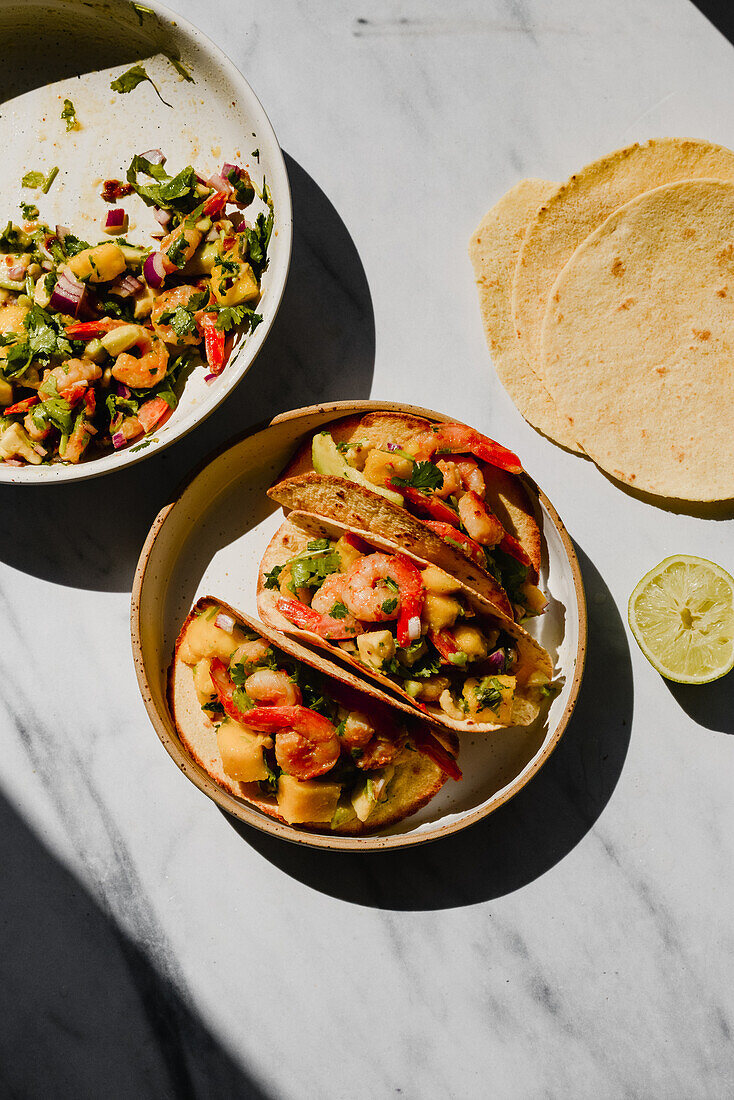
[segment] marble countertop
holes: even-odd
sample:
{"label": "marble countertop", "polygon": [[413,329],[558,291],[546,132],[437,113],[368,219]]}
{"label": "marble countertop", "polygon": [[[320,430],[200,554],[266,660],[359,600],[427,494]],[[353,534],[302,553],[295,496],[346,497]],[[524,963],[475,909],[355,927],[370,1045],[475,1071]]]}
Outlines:
{"label": "marble countertop", "polygon": [[[402,1098],[725,1098],[734,1091],[731,1045],[734,1010],[733,855],[734,679],[696,690],[662,682],[637,650],[626,624],[626,598],[642,573],[672,551],[699,553],[734,567],[734,532],[730,515],[674,514],[625,494],[590,464],[557,449],[525,424],[490,371],[465,246],[485,210],[522,175],[561,179],[586,162],[632,140],[667,134],[708,137],[734,147],[734,48],[689,0],[486,0],[244,4],[239,0],[169,0],[229,53],[260,95],[288,158],[296,227],[293,264],[283,305],[264,351],[230,401],[195,433],[147,463],[100,481],[42,489],[0,486],[1,828],[0,1095],[11,1097],[262,1097],[295,1100]],[[368,856],[308,852],[236,826],[184,779],[160,746],[139,698],[128,641],[129,590],[139,550],[153,517],[186,472],[229,434],[286,408],[327,399],[371,396],[428,404],[465,419],[514,446],[555,503],[579,549],[589,603],[589,664],[575,717],[552,760],[519,796],[478,827],[420,850]]]}

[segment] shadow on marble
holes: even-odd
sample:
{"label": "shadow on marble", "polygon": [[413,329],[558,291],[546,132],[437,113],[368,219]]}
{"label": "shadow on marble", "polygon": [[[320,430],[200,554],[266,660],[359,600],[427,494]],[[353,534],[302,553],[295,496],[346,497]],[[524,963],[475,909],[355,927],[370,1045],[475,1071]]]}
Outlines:
{"label": "shadow on marble", "polygon": [[184,477],[225,440],[288,409],[332,400],[369,398],[374,370],[375,328],[372,300],[364,269],[351,236],[329,199],[302,167],[286,154],[293,199],[295,233],[291,269],[283,301],[269,337],[253,366],[225,403],[203,424],[166,451],[125,470],[83,483],[42,486],[0,485],[0,559],[16,569],[64,585],[102,591],[129,591],[141,547],[158,510],[170,500]]}
{"label": "shadow on marble", "polygon": [[54,1097],[103,1097],[114,1100],[223,1096],[266,1100],[270,1095],[222,1047],[178,991],[72,875],[49,852],[11,806],[0,795],[0,863],[3,868],[3,888],[0,894],[0,922],[4,943],[0,989],[0,1033],[1,1095],[17,1097],[48,1096],[50,1082]]}
{"label": "shadow on marble", "polygon": [[586,669],[576,709],[562,740],[544,767],[516,797],[483,821],[461,833],[413,850],[361,854],[324,852],[282,842],[226,817],[244,840],[285,873],[319,891],[356,904],[391,910],[432,910],[474,904],[515,892],[546,873],[580,842],[604,810],[620,777],[629,745],[633,708],[632,666],[624,626],[607,586],[587,556],[576,546],[588,599],[589,634]]}
{"label": "shadow on marble", "polygon": [[692,0],[693,5],[709,20],[730,43],[734,44],[734,7],[729,0]]}
{"label": "shadow on marble", "polygon": [[734,671],[726,676],[708,685],[691,685],[679,684],[664,680],[665,684],[680,706],[697,725],[710,730],[734,735]]}

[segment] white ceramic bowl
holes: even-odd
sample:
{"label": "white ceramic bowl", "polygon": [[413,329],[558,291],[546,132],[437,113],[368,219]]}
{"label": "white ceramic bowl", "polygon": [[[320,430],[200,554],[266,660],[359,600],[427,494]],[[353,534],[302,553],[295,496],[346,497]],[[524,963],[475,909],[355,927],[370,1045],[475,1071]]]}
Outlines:
{"label": "white ceramic bowl", "polygon": [[[133,154],[161,147],[173,173],[190,163],[209,175],[229,160],[247,165],[259,186],[265,176],[274,200],[275,223],[258,311],[264,318],[253,334],[240,339],[225,370],[210,386],[204,382],[205,368],[197,368],[186,380],[177,410],[143,450],[128,449],[73,465],[11,467],[0,463],[0,482],[37,484],[89,478],[127,466],[162,450],[207,417],[229,394],[250,367],[267,336],[283,294],[290,260],[292,233],[291,198],[286,168],[278,142],[262,107],[246,80],[224,54],[198,30],[155,0],[146,0],[139,10],[125,0],[0,0],[0,40],[3,44],[3,65],[0,74],[0,137],[5,159],[0,217],[2,224],[19,219],[19,201],[36,201],[43,221],[68,225],[79,237],[94,241],[105,238],[100,225],[107,207],[99,195],[103,178],[123,178]],[[172,107],[163,106],[149,82],[124,95],[110,91],[110,81],[140,61]],[[123,202],[130,215],[129,240],[144,243],[155,226],[151,213],[135,195]],[[27,170],[48,170],[56,164],[61,169],[47,196],[20,186]],[[82,129],[67,133],[60,114],[65,97],[72,100]],[[196,82],[186,83],[169,60],[180,58]],[[256,200],[246,216],[266,208]]]}
{"label": "white ceramic bowl", "polygon": [[333,403],[283,413],[262,430],[254,429],[222,448],[189,478],[173,502],[162,509],[151,528],[139,560],[133,588],[131,628],[136,672],[145,704],[161,742],[185,775],[228,813],[268,833],[309,846],[343,850],[370,851],[409,846],[448,835],[486,816],[519,791],[548,759],[568,723],[579,692],[586,646],[586,613],[582,579],[573,545],[551,503],[531,484],[544,543],[541,585],[550,598],[547,612],[531,623],[530,630],[550,652],[562,689],[534,725],[461,737],[460,765],[465,776],[460,783],[448,781],[433,801],[409,818],[380,834],[354,838],[311,833],[269,818],[247,802],[224,791],[188,756],[178,739],[166,699],[167,673],[179,629],[196,598],[208,593],[257,618],[255,593],[260,558],[284,514],[265,493],[305,435],[341,416],[381,409],[401,410],[446,419],[428,410],[386,402]]}

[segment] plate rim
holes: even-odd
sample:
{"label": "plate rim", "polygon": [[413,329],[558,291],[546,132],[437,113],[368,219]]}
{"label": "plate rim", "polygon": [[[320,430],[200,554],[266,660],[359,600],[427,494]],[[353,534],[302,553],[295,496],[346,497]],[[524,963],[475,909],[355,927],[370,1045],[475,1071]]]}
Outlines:
{"label": "plate rim", "polygon": [[[146,6],[160,21],[169,23],[201,45],[220,69],[225,70],[239,91],[243,88],[261,114],[259,129],[272,145],[274,158],[277,163],[279,198],[277,214],[279,238],[283,240],[283,268],[281,282],[272,286],[274,297],[271,309],[257,329],[258,336],[251,357],[247,359],[247,342],[243,347],[244,364],[209,408],[199,414],[188,427],[167,433],[163,431],[158,442],[137,452],[132,449],[103,455],[89,462],[72,465],[9,467],[0,462],[0,484],[41,486],[89,480],[127,469],[163,451],[199,427],[229,398],[251,368],[266,342],[283,301],[291,266],[293,246],[293,203],[289,176],[282,148],[269,117],[253,87],[235,63],[213,39],[187,18],[158,0],[146,0]],[[0,7],[7,8],[17,5],[18,0],[0,0]],[[132,8],[134,0],[122,0],[123,4]],[[78,3],[80,9],[87,5]]]}
{"label": "plate rim", "polygon": [[179,483],[168,502],[162,506],[152,523],[141,550],[135,572],[131,594],[130,619],[131,643],[136,676],[145,708],[161,743],[183,774],[221,809],[236,819],[261,831],[293,843],[333,851],[381,851],[401,849],[439,840],[463,830],[492,814],[527,785],[550,757],[567,727],[577,702],[585,664],[588,629],[586,600],[580,564],[570,536],[556,509],[534,480],[526,473],[523,478],[531,492],[547,511],[559,535],[571,570],[578,609],[578,638],[569,696],[554,731],[528,769],[515,778],[490,805],[481,807],[436,827],[433,831],[382,836],[378,833],[355,837],[309,832],[270,818],[224,790],[190,758],[178,741],[171,736],[156,706],[145,668],[141,624],[141,603],[148,565],[154,546],[167,519],[198,476],[213,462],[247,438],[269,428],[317,414],[334,412],[334,416],[390,410],[426,416],[439,422],[456,422],[454,418],[424,407],[396,402],[367,400],[325,402],[284,412],[241,431],[209,452]]}

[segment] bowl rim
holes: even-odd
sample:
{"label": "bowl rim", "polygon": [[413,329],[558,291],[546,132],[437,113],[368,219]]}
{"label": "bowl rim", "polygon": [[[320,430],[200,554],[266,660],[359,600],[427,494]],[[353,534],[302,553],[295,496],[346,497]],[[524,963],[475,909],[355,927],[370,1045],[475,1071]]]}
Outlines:
{"label": "bowl rim", "polygon": [[[160,453],[201,425],[229,397],[253,364],[265,343],[282,303],[290,269],[293,243],[293,209],[291,187],[282,149],[269,118],[259,98],[244,75],[219,45],[188,19],[158,0],[146,0],[145,7],[161,20],[168,22],[193,40],[219,68],[226,71],[231,81],[259,116],[256,125],[259,135],[271,145],[275,169],[269,176],[277,181],[278,205],[276,212],[279,247],[282,253],[281,278],[267,289],[272,295],[271,307],[254,333],[250,334],[234,364],[241,358],[243,364],[227,378],[227,369],[223,372],[221,389],[210,405],[202,406],[190,424],[162,432],[156,442],[136,452],[132,449],[106,454],[97,459],[72,465],[10,467],[0,462],[0,484],[35,486],[89,480],[125,469]],[[19,0],[0,0],[0,7],[13,7]],[[133,8],[133,0],[121,0],[125,4]],[[89,6],[79,1],[79,9]]]}
{"label": "bowl rim", "polygon": [[425,416],[436,421],[455,422],[452,418],[424,407],[395,402],[370,400],[325,402],[288,411],[243,430],[211,451],[182,480],[154,519],[141,550],[132,585],[130,616],[131,644],[136,675],[143,702],[154,729],[167,752],[187,778],[223,810],[235,818],[261,831],[290,842],[332,851],[381,851],[405,848],[442,839],[465,829],[488,816],[518,793],[537,773],[550,756],[567,727],[576,705],[584,670],[588,628],[585,592],[578,558],[570,536],[558,513],[546,495],[528,474],[523,476],[529,490],[548,513],[558,532],[571,569],[578,608],[578,639],[568,700],[554,730],[532,762],[492,803],[462,815],[459,819],[440,824],[432,831],[382,836],[378,833],[355,837],[309,832],[271,818],[222,789],[205,771],[190,758],[177,738],[172,737],[155,703],[145,667],[141,626],[141,603],[148,565],[155,543],[167,519],[188,489],[205,469],[228,450],[237,446],[245,439],[269,428],[324,413],[334,413],[333,419],[352,414],[391,410]]}

